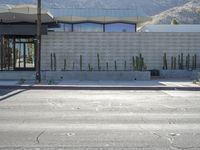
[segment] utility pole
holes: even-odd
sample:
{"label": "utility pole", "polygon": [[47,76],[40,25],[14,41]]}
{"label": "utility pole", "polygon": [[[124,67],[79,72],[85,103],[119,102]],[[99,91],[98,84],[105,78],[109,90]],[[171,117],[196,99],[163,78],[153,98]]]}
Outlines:
{"label": "utility pole", "polygon": [[40,68],[41,52],[41,0],[37,0],[37,38],[36,42],[37,40],[36,47],[36,82],[39,83],[41,82],[41,73]]}

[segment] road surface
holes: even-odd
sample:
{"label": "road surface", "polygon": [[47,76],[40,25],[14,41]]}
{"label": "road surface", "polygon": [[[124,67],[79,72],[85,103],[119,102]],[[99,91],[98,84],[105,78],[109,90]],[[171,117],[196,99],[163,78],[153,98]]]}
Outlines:
{"label": "road surface", "polygon": [[196,150],[200,149],[200,92],[190,91],[101,91],[97,91],[49,90],[18,90],[14,91],[0,90],[0,149],[47,149],[92,150],[122,150],[122,149],[137,150]]}

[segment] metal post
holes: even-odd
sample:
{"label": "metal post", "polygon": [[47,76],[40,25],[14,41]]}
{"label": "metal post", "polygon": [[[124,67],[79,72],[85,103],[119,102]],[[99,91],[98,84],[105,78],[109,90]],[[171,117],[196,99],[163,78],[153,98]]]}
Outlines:
{"label": "metal post", "polygon": [[40,67],[41,51],[41,0],[37,0],[37,36],[36,51],[36,82],[39,83],[41,82],[41,76]]}

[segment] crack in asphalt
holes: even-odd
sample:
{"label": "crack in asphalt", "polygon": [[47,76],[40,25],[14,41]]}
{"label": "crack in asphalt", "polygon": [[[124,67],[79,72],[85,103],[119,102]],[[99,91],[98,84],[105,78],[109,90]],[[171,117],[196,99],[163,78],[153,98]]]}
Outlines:
{"label": "crack in asphalt", "polygon": [[40,144],[39,138],[40,138],[43,133],[44,135],[45,130],[41,132],[40,132],[36,138],[36,143],[39,144]]}

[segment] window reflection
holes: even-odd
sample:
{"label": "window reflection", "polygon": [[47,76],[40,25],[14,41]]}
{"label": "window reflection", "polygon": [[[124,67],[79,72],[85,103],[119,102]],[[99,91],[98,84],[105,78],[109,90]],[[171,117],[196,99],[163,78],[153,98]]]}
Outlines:
{"label": "window reflection", "polygon": [[58,32],[72,32],[72,24],[62,23],[60,23],[52,27],[49,27],[48,29],[49,31]]}
{"label": "window reflection", "polygon": [[135,26],[136,28],[135,24],[131,24],[119,23],[115,23],[111,24],[106,24],[105,27],[105,32],[136,32],[135,29],[136,31]]}
{"label": "window reflection", "polygon": [[74,24],[74,32],[103,32],[103,24],[91,23],[82,23],[78,24]]}
{"label": "window reflection", "polygon": [[12,38],[2,38],[1,41],[2,39],[1,43],[2,43],[1,47],[2,45],[1,49],[2,47],[1,52],[1,70],[13,70],[14,67],[13,66],[14,51],[13,40]]}
{"label": "window reflection", "polygon": [[[115,23],[105,24],[97,23],[85,22],[83,23],[76,23],[72,24],[64,23],[59,23],[55,25],[49,25],[48,31],[59,32],[136,32],[136,24],[120,23]],[[105,25],[105,29],[104,27]]]}

